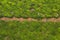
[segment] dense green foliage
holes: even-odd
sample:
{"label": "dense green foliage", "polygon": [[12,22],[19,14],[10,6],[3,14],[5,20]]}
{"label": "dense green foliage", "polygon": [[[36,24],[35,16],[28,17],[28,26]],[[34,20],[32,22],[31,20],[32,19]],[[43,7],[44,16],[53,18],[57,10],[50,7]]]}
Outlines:
{"label": "dense green foliage", "polygon": [[41,22],[26,22],[12,21],[0,21],[0,40],[60,40],[60,22],[54,22],[56,23],[52,22],[45,22],[47,23]]}
{"label": "dense green foliage", "polygon": [[49,17],[59,17],[60,15],[60,0],[0,0],[0,17],[14,17],[12,16],[19,17],[26,17],[24,18],[29,17],[36,18]]}

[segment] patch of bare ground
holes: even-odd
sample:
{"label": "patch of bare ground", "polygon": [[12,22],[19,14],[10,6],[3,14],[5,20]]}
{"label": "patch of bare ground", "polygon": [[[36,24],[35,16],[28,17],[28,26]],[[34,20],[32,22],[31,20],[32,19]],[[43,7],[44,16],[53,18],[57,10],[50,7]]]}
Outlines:
{"label": "patch of bare ground", "polygon": [[32,18],[27,18],[27,21],[32,21]]}
{"label": "patch of bare ground", "polygon": [[46,20],[49,22],[57,22],[56,18],[50,18]]}
{"label": "patch of bare ground", "polygon": [[43,22],[47,22],[47,20],[48,19],[44,18],[40,20]]}
{"label": "patch of bare ground", "polygon": [[57,18],[56,21],[60,22],[60,18]]}
{"label": "patch of bare ground", "polygon": [[8,20],[16,20],[22,22],[26,20],[27,21],[36,21],[47,22],[60,22],[60,17],[58,18],[50,18],[46,19],[48,18],[44,18],[37,20],[39,19],[30,18],[24,19],[26,18],[18,18],[14,17],[12,18],[2,17],[4,18],[0,18],[0,20],[5,20],[3,21]]}

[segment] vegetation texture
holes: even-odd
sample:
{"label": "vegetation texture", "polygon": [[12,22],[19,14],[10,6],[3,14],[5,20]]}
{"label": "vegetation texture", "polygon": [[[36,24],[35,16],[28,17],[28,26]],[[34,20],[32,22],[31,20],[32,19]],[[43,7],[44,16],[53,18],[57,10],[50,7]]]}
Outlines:
{"label": "vegetation texture", "polygon": [[26,22],[28,21],[23,22],[15,21],[1,21],[0,19],[0,40],[60,40],[60,22],[45,22],[47,23],[41,22],[32,22],[34,21],[30,22]]}
{"label": "vegetation texture", "polygon": [[59,17],[60,15],[60,0],[0,0],[0,17],[14,17],[12,16],[17,17],[22,17],[27,18],[28,17],[37,18],[41,18],[48,17],[46,18],[51,17]]}

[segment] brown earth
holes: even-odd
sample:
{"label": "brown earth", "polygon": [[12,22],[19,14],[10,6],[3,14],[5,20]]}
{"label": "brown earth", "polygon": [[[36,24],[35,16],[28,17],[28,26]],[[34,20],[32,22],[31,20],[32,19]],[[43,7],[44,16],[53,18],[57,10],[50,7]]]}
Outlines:
{"label": "brown earth", "polygon": [[60,22],[60,17],[58,18],[47,18],[49,19],[45,18],[41,19],[40,20],[31,18],[26,18],[28,19],[22,18],[18,18],[14,17],[12,18],[2,17],[4,18],[0,18],[0,20],[5,20],[3,21],[8,20],[14,20],[21,21],[21,22],[26,20],[29,21],[36,21],[47,22]]}

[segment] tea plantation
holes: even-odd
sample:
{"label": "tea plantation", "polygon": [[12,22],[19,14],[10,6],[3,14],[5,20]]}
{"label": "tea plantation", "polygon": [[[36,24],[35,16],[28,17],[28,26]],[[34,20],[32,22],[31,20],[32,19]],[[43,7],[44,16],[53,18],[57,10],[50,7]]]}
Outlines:
{"label": "tea plantation", "polygon": [[24,21],[25,22],[13,21],[1,21],[0,19],[0,40],[60,40],[60,22],[45,22],[47,23],[41,22],[33,22],[35,21],[30,22]]}
{"label": "tea plantation", "polygon": [[0,0],[0,17],[14,17],[12,16],[17,17],[21,17],[28,18],[26,17],[37,18],[42,18],[47,17],[45,18],[56,17],[60,17],[60,0]]}

